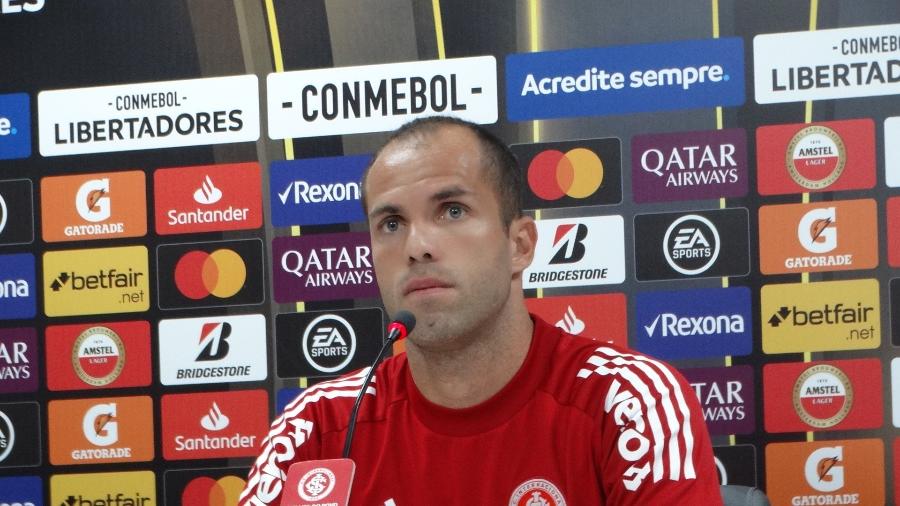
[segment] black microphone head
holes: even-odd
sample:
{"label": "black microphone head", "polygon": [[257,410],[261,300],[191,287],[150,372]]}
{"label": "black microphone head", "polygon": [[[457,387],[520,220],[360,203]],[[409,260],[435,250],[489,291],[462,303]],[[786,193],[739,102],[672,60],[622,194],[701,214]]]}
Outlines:
{"label": "black microphone head", "polygon": [[412,332],[416,324],[416,319],[414,315],[409,311],[405,310],[400,310],[395,313],[394,318],[392,323],[396,323],[404,326],[407,334]]}

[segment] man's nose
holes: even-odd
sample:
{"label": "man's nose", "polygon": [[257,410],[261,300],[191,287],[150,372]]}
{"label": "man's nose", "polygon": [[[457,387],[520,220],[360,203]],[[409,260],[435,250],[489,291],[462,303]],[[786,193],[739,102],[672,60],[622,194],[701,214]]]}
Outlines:
{"label": "man's nose", "polygon": [[434,231],[432,227],[427,224],[411,224],[406,240],[406,253],[410,263],[432,261],[436,256]]}

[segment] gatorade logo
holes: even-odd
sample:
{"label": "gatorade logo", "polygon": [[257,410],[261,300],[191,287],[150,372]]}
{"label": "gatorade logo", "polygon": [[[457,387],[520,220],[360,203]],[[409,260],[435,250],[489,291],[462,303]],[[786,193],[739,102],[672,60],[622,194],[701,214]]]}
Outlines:
{"label": "gatorade logo", "polygon": [[182,256],[178,261],[175,268],[175,283],[181,294],[193,300],[203,299],[211,295],[221,299],[228,298],[239,292],[246,280],[246,266],[240,255],[231,249],[219,249],[209,253],[198,251],[192,251]]}
{"label": "gatorade logo", "polygon": [[602,160],[593,152],[584,148],[576,148],[564,153],[557,150],[546,150],[537,155],[532,161],[528,168],[527,176],[529,187],[538,197],[550,201],[557,200],[566,195],[573,198],[582,199],[592,195],[600,186],[603,180],[604,169]]}
{"label": "gatorade logo", "polygon": [[90,180],[81,185],[76,195],[75,203],[78,214],[84,219],[90,222],[96,223],[108,219],[111,214],[109,195],[110,191],[109,178]]}

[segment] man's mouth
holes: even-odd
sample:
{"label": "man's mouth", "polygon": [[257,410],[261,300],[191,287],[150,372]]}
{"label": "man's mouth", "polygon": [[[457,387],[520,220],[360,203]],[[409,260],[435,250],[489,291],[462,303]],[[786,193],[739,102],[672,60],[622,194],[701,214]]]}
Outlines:
{"label": "man's mouth", "polygon": [[406,296],[415,293],[424,293],[432,291],[451,287],[452,286],[448,283],[436,278],[415,278],[405,283],[403,290],[403,295]]}

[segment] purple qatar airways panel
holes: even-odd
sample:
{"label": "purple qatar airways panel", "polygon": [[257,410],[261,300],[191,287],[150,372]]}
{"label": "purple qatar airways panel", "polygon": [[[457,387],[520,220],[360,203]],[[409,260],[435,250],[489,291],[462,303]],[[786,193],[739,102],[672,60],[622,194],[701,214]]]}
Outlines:
{"label": "purple qatar airways panel", "polygon": [[302,301],[352,299],[378,297],[379,293],[373,268],[369,235],[366,231],[344,233],[308,235],[292,237],[277,237],[272,241],[274,299],[279,303],[288,303]]}
{"label": "purple qatar airways panel", "polygon": [[688,381],[700,401],[702,411],[710,434],[716,435],[753,433],[755,426],[755,406],[753,371],[750,366],[742,366],[706,368],[685,368],[679,370]]}
{"label": "purple qatar airways panel", "polygon": [[742,128],[731,129],[642,135],[633,136],[631,143],[632,188],[634,201],[640,203],[742,197],[748,193],[748,170],[746,134]]}
{"label": "purple qatar airways panel", "polygon": [[38,360],[37,339],[35,329],[31,328],[6,328],[0,330],[0,393],[35,392],[38,388]]}

